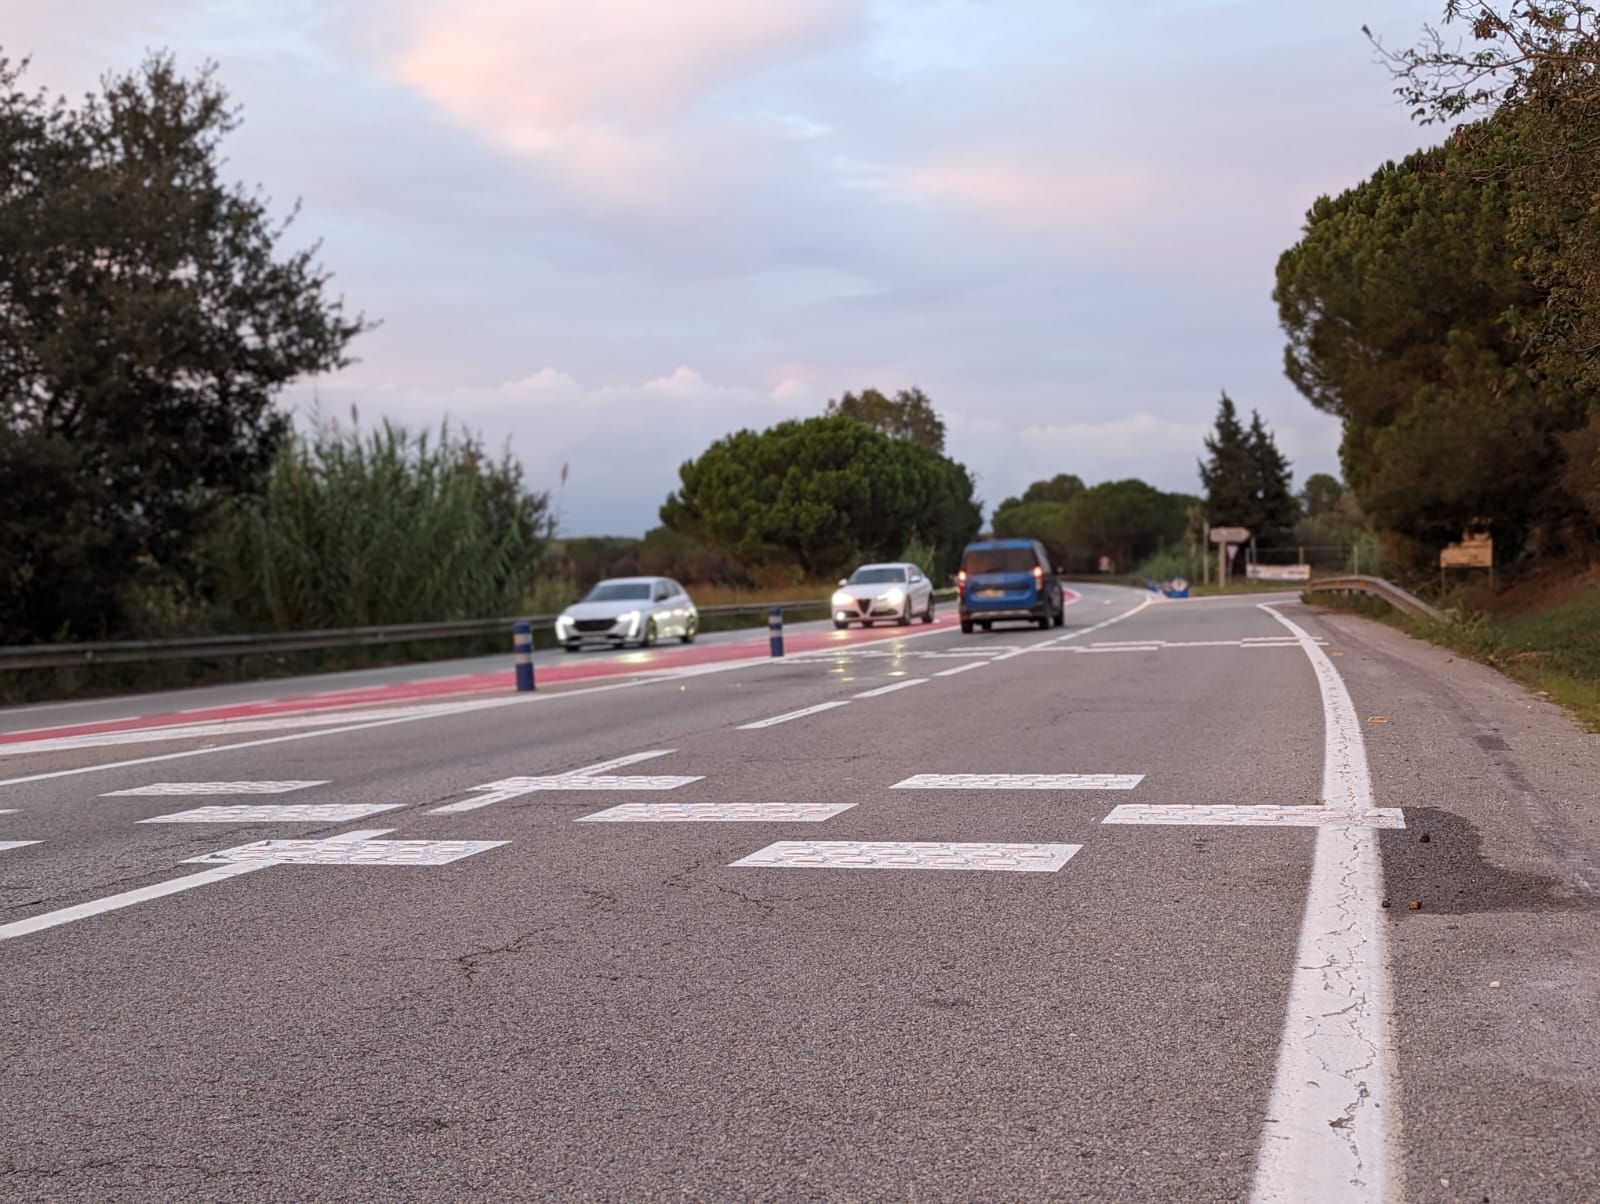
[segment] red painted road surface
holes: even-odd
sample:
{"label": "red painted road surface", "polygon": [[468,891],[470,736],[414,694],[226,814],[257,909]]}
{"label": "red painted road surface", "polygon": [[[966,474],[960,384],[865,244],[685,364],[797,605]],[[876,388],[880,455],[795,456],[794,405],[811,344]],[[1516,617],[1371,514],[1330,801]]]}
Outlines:
{"label": "red painted road surface", "polygon": [[[0,734],[0,744],[159,727],[433,699],[448,696],[514,689],[513,669],[509,665],[504,671],[401,683],[269,701]],[[580,653],[561,665],[538,667],[537,682],[550,685],[654,672],[745,659],[758,659],[770,655],[766,633],[738,643],[664,646],[631,652],[619,659],[588,660]],[[928,628],[920,624],[913,628],[878,628],[797,632],[785,636],[785,651],[795,653],[888,640]],[[956,614],[949,609],[937,617],[933,630],[955,626]]]}

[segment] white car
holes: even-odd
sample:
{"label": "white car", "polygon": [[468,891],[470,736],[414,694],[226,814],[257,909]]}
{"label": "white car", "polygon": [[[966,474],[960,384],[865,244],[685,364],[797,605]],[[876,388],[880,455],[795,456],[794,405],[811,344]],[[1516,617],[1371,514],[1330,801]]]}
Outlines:
{"label": "white car", "polygon": [[698,612],[684,588],[674,580],[656,577],[630,577],[604,580],[595,585],[582,600],[567,608],[554,623],[557,641],[569,652],[588,646],[622,647],[632,643],[648,648],[659,639],[675,638],[686,644],[694,640],[698,630]]}
{"label": "white car", "polygon": [[901,562],[863,565],[848,578],[841,581],[830,602],[835,628],[845,629],[854,621],[869,627],[880,620],[908,625],[919,616],[924,623],[933,623],[935,614],[932,583],[917,565]]}

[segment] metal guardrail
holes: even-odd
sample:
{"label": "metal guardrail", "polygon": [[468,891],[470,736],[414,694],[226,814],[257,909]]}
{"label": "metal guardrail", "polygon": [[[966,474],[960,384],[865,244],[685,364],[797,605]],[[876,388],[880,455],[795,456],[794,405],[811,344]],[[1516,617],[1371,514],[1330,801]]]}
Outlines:
{"label": "metal guardrail", "polygon": [[1445,614],[1408,591],[1385,579],[1362,575],[1346,575],[1315,580],[1304,586],[1304,593],[1329,592],[1345,594],[1359,594],[1380,599],[1404,613],[1441,622],[1449,621]]}
{"label": "metal guardrail", "polygon": [[[276,653],[378,645],[509,632],[517,618],[503,618],[345,628],[309,631],[227,635],[174,639],[26,645],[0,648],[0,672],[172,660],[238,657]],[[765,616],[774,605],[786,610],[829,610],[828,598],[773,602],[757,602],[716,605],[696,608],[701,616],[752,614]],[[550,630],[558,615],[529,616],[533,630]],[[954,590],[938,590],[935,595],[943,601],[954,596]]]}

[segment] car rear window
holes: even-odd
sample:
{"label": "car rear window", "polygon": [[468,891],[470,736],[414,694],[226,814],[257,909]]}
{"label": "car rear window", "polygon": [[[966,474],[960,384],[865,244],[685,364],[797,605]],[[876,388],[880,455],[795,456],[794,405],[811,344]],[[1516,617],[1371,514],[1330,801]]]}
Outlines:
{"label": "car rear window", "polygon": [[602,582],[594,587],[583,601],[594,602],[624,601],[633,600],[649,600],[652,593],[650,583],[616,582]]}
{"label": "car rear window", "polygon": [[962,569],[970,575],[1009,572],[1027,573],[1032,571],[1038,562],[1031,548],[1023,547],[988,547],[967,549],[963,556]]}

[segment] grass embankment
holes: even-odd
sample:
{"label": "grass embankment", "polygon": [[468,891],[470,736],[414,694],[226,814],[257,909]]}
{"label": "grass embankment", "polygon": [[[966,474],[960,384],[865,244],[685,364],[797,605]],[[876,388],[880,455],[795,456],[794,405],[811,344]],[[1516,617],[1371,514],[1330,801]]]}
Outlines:
{"label": "grass embankment", "polygon": [[[1413,634],[1494,667],[1568,708],[1589,731],[1600,732],[1600,572],[1592,571],[1555,588],[1542,581],[1538,590],[1513,589],[1487,602],[1485,610],[1444,623],[1399,615],[1382,602],[1343,600],[1338,604],[1386,620]],[[1328,603],[1327,595],[1313,599],[1319,606]]]}

